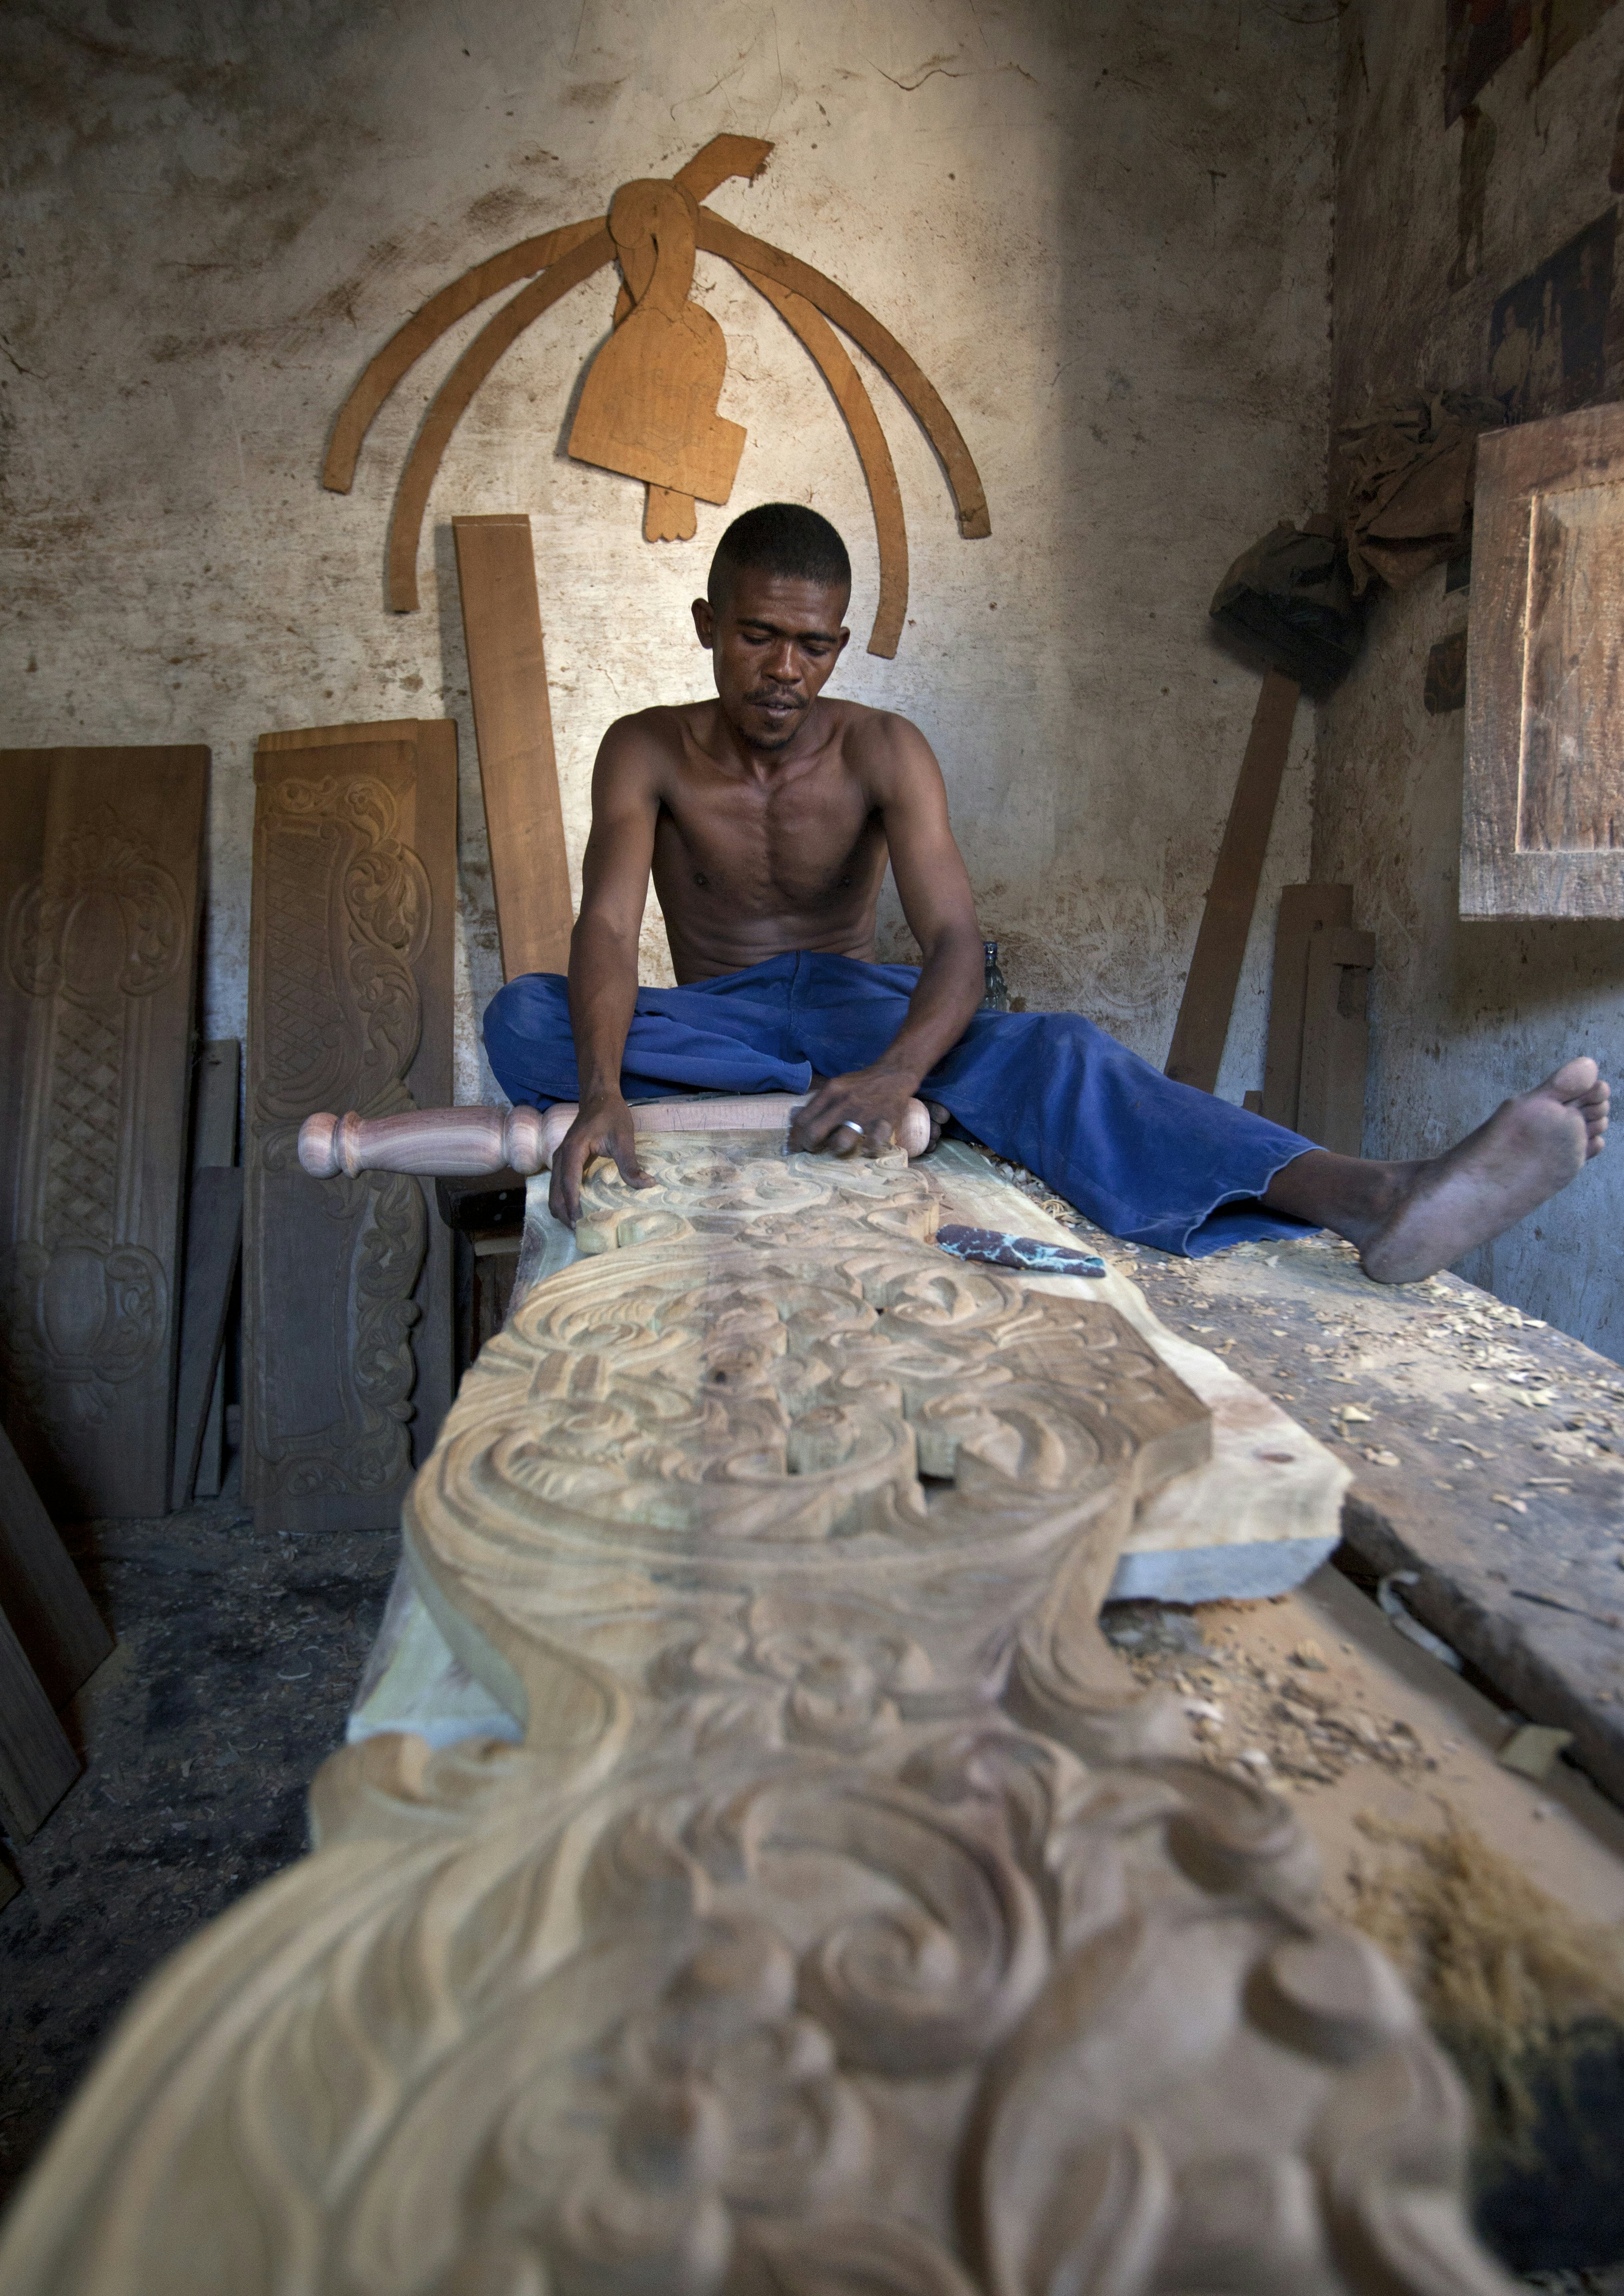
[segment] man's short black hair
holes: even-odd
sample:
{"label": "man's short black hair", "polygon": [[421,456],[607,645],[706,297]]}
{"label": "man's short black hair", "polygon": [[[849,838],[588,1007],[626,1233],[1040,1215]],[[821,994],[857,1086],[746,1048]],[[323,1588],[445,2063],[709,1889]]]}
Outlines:
{"label": "man's short black hair", "polygon": [[738,570],[748,568],[850,592],[851,567],[846,546],[833,524],[810,508],[792,503],[776,502],[758,505],[732,521],[718,542],[709,569],[706,592],[713,611],[720,611]]}

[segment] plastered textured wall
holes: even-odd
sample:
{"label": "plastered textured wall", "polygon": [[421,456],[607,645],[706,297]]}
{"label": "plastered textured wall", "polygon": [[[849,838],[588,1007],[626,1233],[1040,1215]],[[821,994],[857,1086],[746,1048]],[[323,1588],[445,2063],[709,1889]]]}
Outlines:
{"label": "plastered textured wall", "polygon": [[[1457,893],[1465,717],[1424,713],[1423,680],[1431,644],[1469,623],[1470,591],[1446,594],[1441,567],[1404,593],[1378,599],[1362,660],[1319,715],[1314,873],[1356,886],[1356,922],[1377,934],[1366,1152],[1398,1158],[1431,1154],[1481,1121],[1505,1096],[1532,1086],[1572,1054],[1591,1053],[1617,1083],[1624,1074],[1624,922],[1461,922]],[[1624,9],[1617,9],[1537,83],[1535,41],[1511,57],[1477,98],[1493,130],[1493,153],[1477,200],[1460,200],[1464,123],[1443,124],[1443,7],[1402,0],[1357,0],[1342,20],[1335,263],[1335,416],[1339,422],[1417,389],[1489,388],[1490,311],[1497,297],[1605,209],[1624,52]],[[1464,1275],[1624,1360],[1624,1157],[1615,1146],[1561,1196],[1462,1266]]]}
{"label": "plastered textured wall", "polygon": [[[17,1],[3,14],[7,742],[208,741],[214,751],[205,1025],[237,1033],[244,1010],[253,738],[267,727],[448,712],[461,726],[460,1093],[485,1093],[473,1023],[498,974],[449,530],[456,512],[532,513],[571,864],[578,865],[595,746],[617,713],[709,690],[686,611],[726,517],[772,496],[812,500],[847,532],[857,567],[852,644],[837,690],[914,716],[939,749],[982,911],[1017,994],[1090,1012],[1156,1060],[1162,1058],[1258,685],[1209,636],[1205,603],[1229,559],[1270,523],[1318,505],[1329,370],[1327,288],[1335,27],[1257,0],[261,0]],[[898,460],[913,546],[911,619],[894,664],[863,653],[876,580],[872,529],[857,464],[825,388],[782,324],[736,275],[701,256],[696,291],[726,329],[731,363],[721,407],[750,434],[729,510],[701,507],[695,544],[645,545],[638,487],[562,456],[574,388],[613,304],[608,275],[578,291],[509,353],[463,421],[430,504],[421,611],[396,618],[382,601],[382,532],[397,476],[425,403],[484,313],[425,361],[373,428],[351,496],[324,494],[316,479],[333,414],[365,362],[413,308],[471,263],[531,232],[597,212],[626,178],[669,171],[723,128],[775,139],[768,173],[715,194],[719,210],[830,273],[890,325],[944,393],[980,465],[994,531],[963,542],[931,454],[882,380],[868,376]],[[1259,1079],[1274,889],[1307,863],[1311,726],[1303,709],[1221,1089],[1233,1098]],[[908,953],[894,906],[884,916],[884,952]]]}

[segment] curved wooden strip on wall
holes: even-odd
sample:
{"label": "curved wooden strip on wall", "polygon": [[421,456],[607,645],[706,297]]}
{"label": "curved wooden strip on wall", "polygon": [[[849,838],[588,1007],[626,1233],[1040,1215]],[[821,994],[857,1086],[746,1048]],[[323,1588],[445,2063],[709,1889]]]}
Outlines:
{"label": "curved wooden strip on wall", "polygon": [[866,651],[882,658],[894,658],[906,618],[908,595],[907,540],[901,494],[889,446],[860,374],[832,328],[812,304],[759,270],[741,266],[742,275],[776,309],[821,369],[849,430],[867,485],[875,522],[880,569],[879,599]]}
{"label": "curved wooden strip on wall", "polygon": [[599,225],[588,237],[513,298],[485,327],[459,359],[431,406],[402,475],[390,522],[387,557],[389,603],[394,611],[411,611],[418,605],[416,567],[422,524],[430,492],[455,428],[477,390],[517,337],[563,296],[613,258],[614,248],[606,226]]}
{"label": "curved wooden strip on wall", "polygon": [[371,422],[397,384],[442,334],[481,302],[518,280],[540,272],[603,228],[603,218],[592,218],[527,239],[472,267],[426,302],[397,332],[371,361],[341,408],[332,433],[321,481],[325,488],[341,493],[350,490],[361,446]]}
{"label": "curved wooden strip on wall", "polygon": [[702,250],[721,256],[742,272],[759,271],[813,304],[853,339],[883,371],[913,410],[940,459],[955,499],[961,532],[966,537],[982,537],[990,531],[986,496],[972,457],[947,406],[915,361],[878,320],[843,290],[809,265],[741,230],[707,208],[701,208],[698,244]]}

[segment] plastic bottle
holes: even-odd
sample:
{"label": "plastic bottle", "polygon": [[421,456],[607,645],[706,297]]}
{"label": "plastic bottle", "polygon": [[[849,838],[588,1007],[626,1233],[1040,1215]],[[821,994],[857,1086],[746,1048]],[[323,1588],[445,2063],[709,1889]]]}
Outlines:
{"label": "plastic bottle", "polygon": [[998,946],[996,940],[986,940],[983,945],[985,964],[984,991],[981,1010],[1006,1012],[1010,1009],[1010,999],[1006,985],[998,963]]}

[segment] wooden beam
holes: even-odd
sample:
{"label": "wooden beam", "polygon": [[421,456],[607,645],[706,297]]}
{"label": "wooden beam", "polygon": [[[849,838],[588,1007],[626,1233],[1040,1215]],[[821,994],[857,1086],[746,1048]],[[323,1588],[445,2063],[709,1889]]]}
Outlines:
{"label": "wooden beam", "polygon": [[1198,935],[1165,1071],[1169,1078],[1211,1093],[1216,1086],[1274,817],[1300,690],[1297,683],[1272,667],[1266,673]]}
{"label": "wooden beam", "polygon": [[453,521],[482,791],[488,831],[493,886],[504,979],[532,972],[565,972],[573,921],[529,517],[515,513],[455,518]]}

